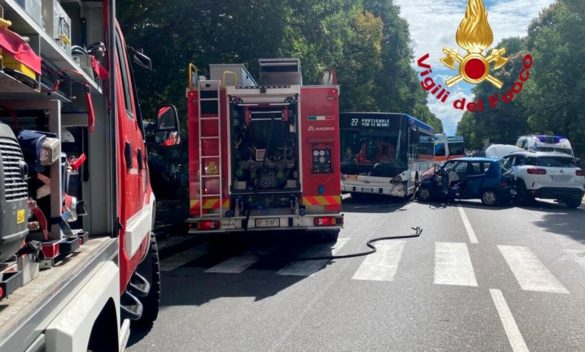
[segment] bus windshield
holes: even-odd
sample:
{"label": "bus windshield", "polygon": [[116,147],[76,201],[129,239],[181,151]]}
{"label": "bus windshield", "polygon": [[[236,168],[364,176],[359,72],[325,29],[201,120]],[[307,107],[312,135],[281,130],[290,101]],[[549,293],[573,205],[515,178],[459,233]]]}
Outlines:
{"label": "bus windshield", "polygon": [[341,164],[342,173],[349,174],[366,174],[371,176],[392,177],[408,168],[407,148],[407,133],[401,132],[405,129],[401,117],[386,118],[375,116],[371,117],[359,116],[346,121],[341,120],[342,129],[341,134]]}
{"label": "bus windshield", "polygon": [[450,142],[448,143],[449,149],[449,155],[452,156],[464,156],[465,154],[465,150],[464,143],[462,142]]}

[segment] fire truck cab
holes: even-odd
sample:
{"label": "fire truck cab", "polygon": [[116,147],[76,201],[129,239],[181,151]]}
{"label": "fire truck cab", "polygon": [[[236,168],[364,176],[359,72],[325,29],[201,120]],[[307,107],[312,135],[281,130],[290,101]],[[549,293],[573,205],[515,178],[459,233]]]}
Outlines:
{"label": "fire truck cab", "polygon": [[[115,0],[37,1],[0,0],[0,304],[0,351],[44,351],[49,352],[88,351],[124,351],[129,335],[130,323],[150,324],[157,318],[160,294],[160,275],[157,246],[153,231],[155,198],[150,184],[144,126],[134,82],[133,61],[151,65],[147,57],[128,48],[115,17]],[[176,110],[166,107],[160,110],[155,133],[168,144],[177,139],[178,128]]]}
{"label": "fire truck cab", "polygon": [[189,165],[190,233],[221,232],[232,232],[252,230],[327,230],[336,237],[343,223],[341,212],[338,102],[339,90],[336,85],[303,86],[299,59],[259,59],[260,76],[257,84],[242,64],[210,65],[211,80],[198,76],[196,67],[191,64],[188,90]]}

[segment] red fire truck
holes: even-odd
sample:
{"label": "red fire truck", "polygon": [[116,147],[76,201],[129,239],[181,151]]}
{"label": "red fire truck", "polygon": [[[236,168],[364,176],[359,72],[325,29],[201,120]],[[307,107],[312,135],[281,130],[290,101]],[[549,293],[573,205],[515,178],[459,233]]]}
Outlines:
{"label": "red fire truck", "polygon": [[[156,240],[152,231],[154,220],[154,198],[149,179],[145,131],[134,83],[133,63],[150,67],[150,60],[141,53],[127,48],[121,31],[115,20],[115,0],[35,1],[0,0],[0,305],[0,351],[123,351],[129,336],[130,320],[148,325],[157,318],[160,293],[160,275]],[[178,137],[178,120],[176,109],[168,106],[160,109],[155,132],[160,142],[170,146]]]}
{"label": "red fire truck", "polygon": [[210,65],[210,79],[198,76],[196,66],[190,65],[188,91],[189,164],[190,233],[221,232],[232,232],[252,230],[324,230],[331,239],[336,238],[343,223],[341,212],[338,102],[340,89],[335,85],[303,86],[299,59],[259,59],[259,83],[255,81],[242,64],[224,64]]}

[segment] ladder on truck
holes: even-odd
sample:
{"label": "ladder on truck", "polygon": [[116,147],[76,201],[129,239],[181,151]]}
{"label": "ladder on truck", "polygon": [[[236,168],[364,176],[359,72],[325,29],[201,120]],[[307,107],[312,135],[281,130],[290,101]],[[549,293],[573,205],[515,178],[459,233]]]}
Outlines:
{"label": "ladder on truck", "polygon": [[[222,179],[223,179],[222,156],[221,117],[221,101],[220,97],[221,89],[221,81],[217,80],[200,80],[198,90],[198,123],[199,163],[200,167],[199,178],[199,192],[200,198],[199,207],[201,217],[221,217],[223,213],[224,199]],[[213,184],[213,180],[217,181],[217,192],[209,193],[207,185]],[[216,208],[214,200],[219,200],[219,212],[209,211]],[[217,143],[217,149],[210,148],[208,142]],[[216,133],[208,133],[210,129],[218,132]],[[215,123],[218,129],[212,128]],[[204,212],[207,208],[208,212]]]}

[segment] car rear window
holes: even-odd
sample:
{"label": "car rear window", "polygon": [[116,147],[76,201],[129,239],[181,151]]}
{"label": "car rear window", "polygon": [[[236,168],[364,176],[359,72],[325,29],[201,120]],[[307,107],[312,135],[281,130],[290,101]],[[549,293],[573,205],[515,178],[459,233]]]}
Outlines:
{"label": "car rear window", "polygon": [[553,167],[575,167],[575,163],[573,159],[572,158],[562,157],[540,157],[536,158],[536,165],[534,166]]}

